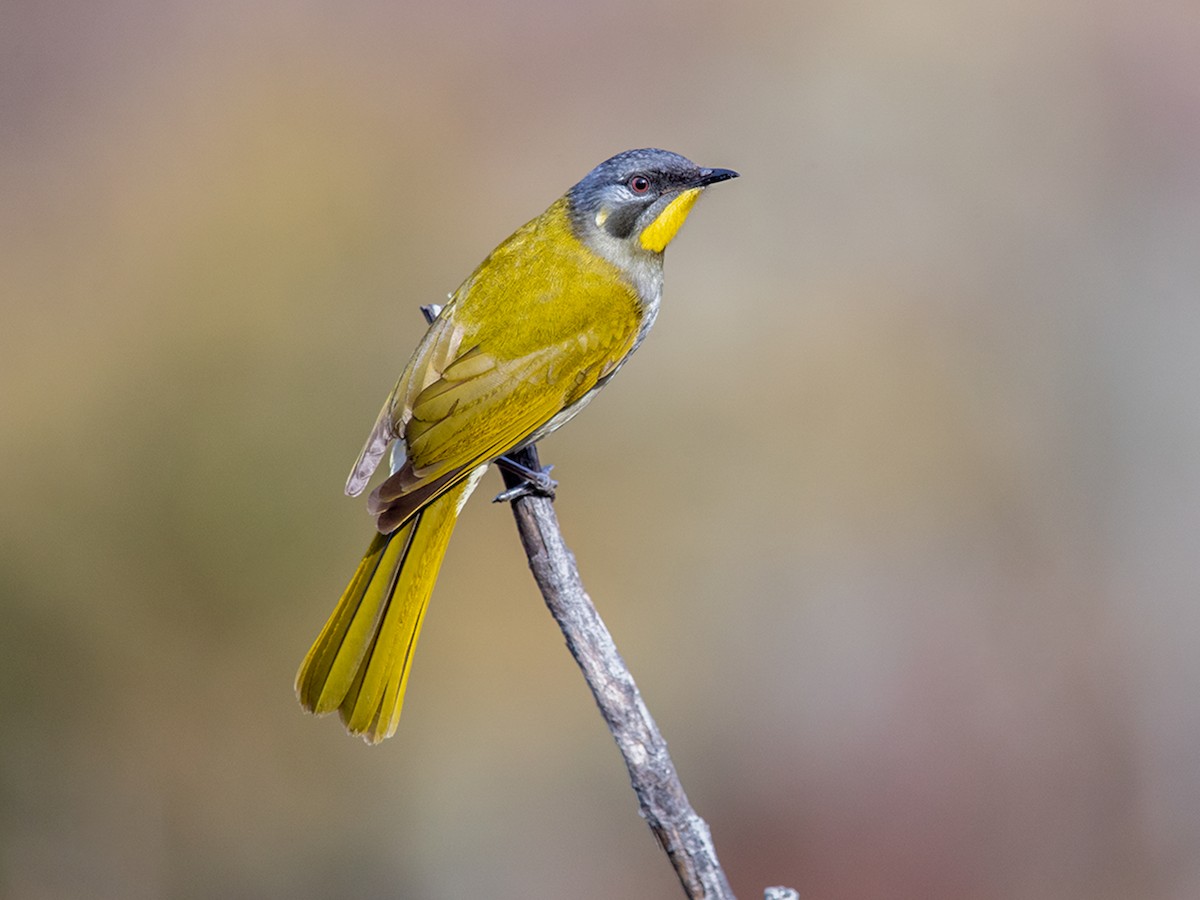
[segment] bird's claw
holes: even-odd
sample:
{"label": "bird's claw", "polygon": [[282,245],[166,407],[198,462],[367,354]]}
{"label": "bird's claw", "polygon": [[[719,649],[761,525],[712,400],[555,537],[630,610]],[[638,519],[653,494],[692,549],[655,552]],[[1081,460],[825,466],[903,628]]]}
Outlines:
{"label": "bird's claw", "polygon": [[557,481],[548,476],[554,465],[543,466],[540,470],[531,469],[506,456],[502,456],[496,459],[496,464],[521,478],[521,482],[503,491],[494,498],[492,502],[501,503],[509,502],[526,496],[538,496],[554,499],[556,494]]}

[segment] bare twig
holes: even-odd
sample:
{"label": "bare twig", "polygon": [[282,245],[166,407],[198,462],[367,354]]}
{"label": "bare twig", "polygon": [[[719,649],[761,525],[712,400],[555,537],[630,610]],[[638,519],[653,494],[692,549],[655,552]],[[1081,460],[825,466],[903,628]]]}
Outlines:
{"label": "bare twig", "polygon": [[[565,546],[551,500],[542,496],[522,496],[511,503],[529,564],[547,605],[559,625],[625,761],[642,814],[670,859],[689,899],[733,900],[734,895],[717,858],[708,825],[690,806],[664,741],[607,629],[583,587],[573,555]],[[534,446],[510,455],[534,472],[541,469]],[[520,477],[502,469],[507,488],[520,483]]]}

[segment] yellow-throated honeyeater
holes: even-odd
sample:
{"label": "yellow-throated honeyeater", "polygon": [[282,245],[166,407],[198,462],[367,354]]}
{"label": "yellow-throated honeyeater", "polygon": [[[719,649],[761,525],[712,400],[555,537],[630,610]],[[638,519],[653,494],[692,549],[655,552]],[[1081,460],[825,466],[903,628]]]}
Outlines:
{"label": "yellow-throated honeyeater", "polygon": [[737,176],[731,170],[703,168],[672,152],[646,148],[624,152],[600,164],[551,206],[497,247],[456,291],[429,328],[388,397],[346,484],[347,494],[361,494],[393,441],[392,472],[369,496],[378,531],[345,592],[300,668],[295,685],[304,708],[319,714],[338,710],[348,730],[373,744],[395,733],[416,639],[456,517],[492,460],[547,435],[575,415],[609,380],[641,342],[656,319],[663,284],[663,253],[706,186]]}

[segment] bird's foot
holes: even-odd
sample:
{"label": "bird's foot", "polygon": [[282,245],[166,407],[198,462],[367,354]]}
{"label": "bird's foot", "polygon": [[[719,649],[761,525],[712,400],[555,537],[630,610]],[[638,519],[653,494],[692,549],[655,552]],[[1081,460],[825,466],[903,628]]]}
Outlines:
{"label": "bird's foot", "polygon": [[543,466],[540,470],[531,469],[507,456],[500,456],[494,462],[500,467],[522,479],[520,483],[508,488],[496,496],[493,501],[499,503],[509,502],[527,496],[538,496],[554,499],[558,482],[548,476],[554,465]]}

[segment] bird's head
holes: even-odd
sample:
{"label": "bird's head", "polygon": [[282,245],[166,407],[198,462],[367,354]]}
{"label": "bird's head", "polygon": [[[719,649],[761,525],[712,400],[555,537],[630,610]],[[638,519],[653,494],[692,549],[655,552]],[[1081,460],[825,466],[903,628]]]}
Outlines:
{"label": "bird's head", "polygon": [[640,149],[623,152],[601,163],[569,191],[567,196],[573,224],[580,238],[619,264],[613,256],[660,254],[679,230],[699,195],[706,186],[738,176],[731,170],[700,167],[679,154],[657,149]]}

